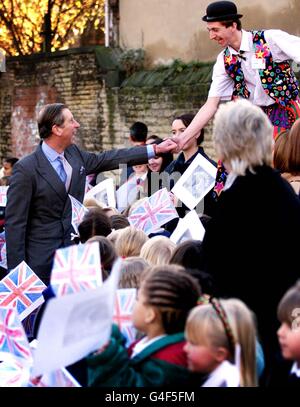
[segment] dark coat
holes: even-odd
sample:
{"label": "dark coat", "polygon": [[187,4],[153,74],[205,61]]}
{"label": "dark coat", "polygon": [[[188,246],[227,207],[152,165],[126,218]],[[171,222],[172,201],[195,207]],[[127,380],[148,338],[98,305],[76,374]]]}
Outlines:
{"label": "dark coat", "polygon": [[290,185],[275,171],[269,167],[263,166],[255,169],[255,174],[247,172],[245,176],[239,176],[228,190],[222,192],[214,218],[209,222],[203,242],[204,262],[203,268],[213,276],[216,294],[222,297],[236,297],[244,301],[256,314],[259,332],[267,359],[270,354],[274,353],[277,347],[276,331],[279,326],[276,315],[278,304],[284,294],[295,282],[300,276],[298,264],[300,220],[300,201]]}
{"label": "dark coat", "polygon": [[158,387],[174,385],[186,386],[200,382],[200,376],[190,373],[187,368],[186,354],[183,349],[185,343],[183,333],[179,333],[167,335],[159,339],[132,358],[129,358],[127,349],[124,346],[124,338],[114,324],[112,334],[109,344],[101,354],[87,356],[88,376],[88,386],[93,387],[145,387],[154,386]]}
{"label": "dark coat", "polygon": [[56,249],[72,244],[71,239],[71,233],[73,229],[71,225],[71,204],[68,193],[82,203],[84,197],[86,176],[91,174],[118,168],[120,163],[137,164],[146,163],[148,159],[146,147],[138,147],[134,148],[108,151],[98,154],[81,151],[76,145],[72,145],[65,150],[65,157],[73,169],[70,187],[68,192],[54,169],[42,151],[41,146],[37,147],[36,151],[16,163],[14,167],[10,185],[7,196],[6,219],[6,233],[8,269],[15,268],[23,259],[31,267],[38,276],[48,283],[51,269],[53,255]]}

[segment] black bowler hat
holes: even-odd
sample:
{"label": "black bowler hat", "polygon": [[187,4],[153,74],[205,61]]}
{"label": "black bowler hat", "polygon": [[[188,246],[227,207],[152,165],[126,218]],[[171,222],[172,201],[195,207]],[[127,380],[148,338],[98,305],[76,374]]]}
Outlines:
{"label": "black bowler hat", "polygon": [[226,21],[236,19],[234,20],[241,18],[243,15],[237,13],[237,8],[235,4],[233,2],[229,1],[219,1],[209,4],[206,10],[206,15],[201,19],[204,21],[209,22],[222,21]]}

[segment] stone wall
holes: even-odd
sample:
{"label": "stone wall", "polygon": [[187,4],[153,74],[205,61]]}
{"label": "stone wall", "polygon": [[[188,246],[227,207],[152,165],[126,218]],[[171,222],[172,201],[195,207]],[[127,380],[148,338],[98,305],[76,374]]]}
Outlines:
{"label": "stone wall", "polygon": [[[127,145],[129,128],[134,121],[143,121],[149,126],[149,133],[164,137],[169,136],[172,117],[187,112],[196,112],[206,97],[207,85],[167,86],[142,86],[136,87],[129,84],[120,87],[119,73],[113,51],[100,47],[92,47],[84,49],[76,49],[48,54],[33,55],[26,57],[14,57],[7,60],[7,72],[0,74],[0,158],[9,155],[21,157],[32,152],[39,141],[36,122],[37,113],[45,103],[60,102],[67,104],[81,125],[77,138],[77,144],[90,151],[99,151]],[[210,154],[214,155],[208,134],[206,143]]]}
{"label": "stone wall", "polygon": [[101,114],[99,114],[99,105],[100,93],[103,85],[99,68],[95,61],[95,53],[91,51],[72,51],[40,56],[36,55],[21,58],[15,57],[7,60],[7,72],[1,75],[1,81],[5,86],[0,89],[1,106],[0,108],[1,156],[8,153],[20,157],[31,152],[39,141],[36,122],[37,113],[45,103],[60,102],[67,104],[81,123],[78,141],[83,147],[97,149],[101,149],[101,139],[98,132],[101,127]]}
{"label": "stone wall", "polygon": [[[110,91],[114,101],[114,106],[118,107],[114,120],[114,137],[117,143],[122,143],[128,139],[128,130],[132,123],[138,120],[146,123],[148,127],[149,135],[154,134],[162,138],[170,136],[171,132],[171,124],[174,117],[184,113],[196,113],[199,109],[206,99],[206,94],[202,98],[203,90],[202,85],[197,86],[181,86],[177,87],[173,86],[167,87],[127,87],[115,88]],[[212,143],[211,134],[211,124],[207,127],[204,147],[209,155],[215,155]]]}

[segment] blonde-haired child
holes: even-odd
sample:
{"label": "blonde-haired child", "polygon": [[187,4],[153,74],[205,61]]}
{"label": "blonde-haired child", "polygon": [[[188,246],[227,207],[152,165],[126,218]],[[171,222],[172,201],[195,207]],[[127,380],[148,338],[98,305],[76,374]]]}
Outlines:
{"label": "blonde-haired child", "polygon": [[210,303],[205,305],[200,305],[193,309],[188,318],[185,331],[187,342],[185,349],[188,359],[189,369],[195,372],[203,373],[208,375],[207,381],[202,385],[205,387],[232,387],[243,386],[248,387],[257,385],[256,368],[256,331],[252,313],[244,303],[237,299],[219,300],[212,298]]}
{"label": "blonde-haired child", "polygon": [[197,282],[184,270],[174,266],[152,267],[143,279],[138,293],[138,297],[133,312],[132,318],[135,328],[144,333],[145,337],[140,340],[127,352],[122,337],[114,324],[110,342],[105,348],[87,358],[88,372],[88,386],[138,387],[147,386],[188,385],[193,375],[188,371],[186,355],[183,349],[185,343],[183,331],[189,311],[196,305],[200,292],[200,288]]}
{"label": "blonde-haired child", "polygon": [[144,243],[148,240],[148,236],[141,230],[139,230],[132,226],[129,226],[118,231],[118,234],[115,243],[115,248],[117,252],[118,256],[125,258],[132,256],[140,256],[140,251]]}
{"label": "blonde-haired child", "polygon": [[141,276],[145,269],[150,266],[148,262],[142,258],[137,256],[133,256],[127,258],[123,260],[121,268],[121,275],[119,283],[119,289],[134,288],[139,288],[140,286]]}
{"label": "blonde-haired child", "polygon": [[150,263],[152,266],[169,264],[169,262],[176,247],[176,245],[168,238],[164,236],[155,236],[150,239],[146,241],[141,250],[140,256]]}
{"label": "blonde-haired child", "polygon": [[292,387],[299,387],[300,381],[300,280],[298,280],[296,284],[287,291],[279,303],[277,312],[279,321],[282,323],[277,333],[282,355],[284,359],[294,362],[289,373],[284,377],[283,375],[281,385]]}

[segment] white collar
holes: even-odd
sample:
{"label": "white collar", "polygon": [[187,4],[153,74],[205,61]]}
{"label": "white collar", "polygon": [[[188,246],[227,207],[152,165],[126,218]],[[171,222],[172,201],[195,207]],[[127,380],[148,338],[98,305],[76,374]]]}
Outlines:
{"label": "white collar", "polygon": [[225,184],[223,190],[224,191],[229,189],[233,184],[237,177],[237,175],[235,173],[231,172],[230,171],[225,182]]}
{"label": "white collar", "polygon": [[290,373],[293,374],[295,374],[299,379],[300,377],[300,366],[299,368],[297,362],[296,361],[293,365]]}
{"label": "white collar", "polygon": [[153,343],[167,335],[160,335],[149,340],[149,339],[147,336],[138,341],[134,346],[132,350],[131,358],[135,357],[138,354],[142,352],[145,348],[149,346]]}
{"label": "white collar", "polygon": [[[242,37],[241,42],[240,49],[239,51],[249,52],[251,50],[252,44],[252,33],[244,30],[242,30]],[[238,51],[237,51],[230,46],[228,46],[228,48],[231,54],[235,55],[238,54]]]}
{"label": "white collar", "polygon": [[240,374],[238,368],[234,365],[227,361],[223,361],[209,376],[205,383],[201,387],[240,387]]}

